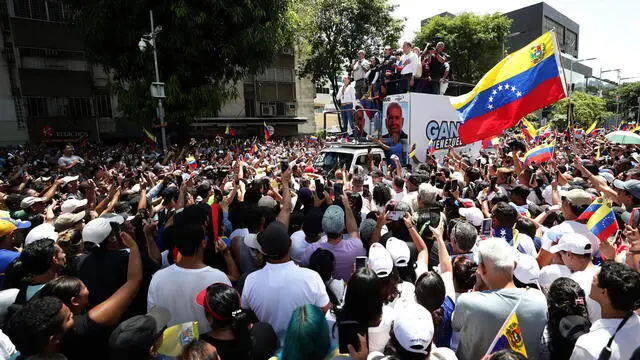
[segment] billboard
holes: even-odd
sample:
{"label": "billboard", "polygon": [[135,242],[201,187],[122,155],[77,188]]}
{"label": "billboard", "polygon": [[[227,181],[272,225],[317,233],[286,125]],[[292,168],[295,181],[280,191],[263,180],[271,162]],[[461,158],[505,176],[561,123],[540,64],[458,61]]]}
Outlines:
{"label": "billboard", "polygon": [[400,140],[403,144],[405,152],[409,151],[411,144],[416,143],[416,153],[419,160],[424,161],[429,142],[432,141],[436,158],[442,159],[451,145],[460,155],[467,154],[473,158],[478,156],[481,148],[481,141],[466,145],[461,143],[458,133],[458,129],[460,125],[460,119],[447,96],[416,93],[405,94],[389,96],[384,100],[383,109],[384,120],[382,126],[382,132],[383,138],[393,136],[394,133],[399,133]]}

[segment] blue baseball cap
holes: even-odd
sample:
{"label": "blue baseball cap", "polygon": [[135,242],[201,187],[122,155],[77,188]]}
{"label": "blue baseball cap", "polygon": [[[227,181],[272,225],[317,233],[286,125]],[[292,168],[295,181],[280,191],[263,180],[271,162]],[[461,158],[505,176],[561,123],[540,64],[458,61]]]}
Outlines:
{"label": "blue baseball cap", "polygon": [[629,192],[637,199],[640,199],[640,180],[637,180],[634,179],[626,181],[614,180],[613,185],[615,188],[628,191]]}

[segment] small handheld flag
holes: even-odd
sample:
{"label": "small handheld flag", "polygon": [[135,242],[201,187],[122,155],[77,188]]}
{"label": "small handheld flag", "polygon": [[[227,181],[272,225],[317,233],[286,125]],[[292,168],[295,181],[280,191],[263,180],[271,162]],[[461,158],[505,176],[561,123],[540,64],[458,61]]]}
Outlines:
{"label": "small handheld flag", "polygon": [[594,213],[589,219],[586,225],[588,230],[602,241],[606,241],[610,236],[614,235],[619,228],[614,212],[607,204],[603,203]]}
{"label": "small handheld flag", "polygon": [[535,162],[538,164],[549,160],[553,158],[554,148],[554,144],[543,144],[528,151],[525,155],[524,166],[528,166],[530,163]]}
{"label": "small handheld flag", "polygon": [[271,138],[272,134],[269,128],[266,124],[266,122],[263,122],[264,132],[265,139],[268,140]]}
{"label": "small handheld flag", "polygon": [[157,146],[158,145],[156,136],[145,128],[143,128],[144,136],[144,141],[153,149],[155,149]]}
{"label": "small handheld flag", "polygon": [[537,131],[533,125],[527,120],[523,118],[521,122],[521,128],[523,133],[526,137],[528,142],[530,141],[538,136]]}
{"label": "small handheld flag", "polygon": [[485,356],[489,355],[501,350],[508,348],[523,355],[527,358],[527,354],[523,337],[516,312],[517,308],[528,291],[528,287],[523,293],[503,324],[498,333],[492,342]]}
{"label": "small handheld flag", "polygon": [[313,135],[309,137],[309,141],[312,143],[317,143],[318,141],[318,140],[317,136],[313,136]]}
{"label": "small handheld flag", "polygon": [[578,220],[587,220],[591,218],[602,205],[605,201],[601,198],[597,198],[592,204],[588,206],[578,218]]}
{"label": "small handheld flag", "polygon": [[586,135],[590,135],[595,129],[597,125],[598,121],[594,121],[586,131]]}
{"label": "small handheld flag", "polygon": [[414,142],[411,147],[411,149],[409,153],[409,158],[414,158],[416,155],[416,145]]}
{"label": "small handheld flag", "polygon": [[197,168],[197,162],[195,158],[196,157],[190,156],[186,158],[187,163],[189,167],[189,169],[193,169]]}
{"label": "small handheld flag", "polygon": [[436,150],[432,139],[430,139],[428,143],[427,150],[427,154],[431,154],[435,152]]}
{"label": "small handheld flag", "polygon": [[494,148],[498,147],[499,141],[498,137],[491,137],[493,138],[484,139],[482,143],[482,145],[483,149]]}

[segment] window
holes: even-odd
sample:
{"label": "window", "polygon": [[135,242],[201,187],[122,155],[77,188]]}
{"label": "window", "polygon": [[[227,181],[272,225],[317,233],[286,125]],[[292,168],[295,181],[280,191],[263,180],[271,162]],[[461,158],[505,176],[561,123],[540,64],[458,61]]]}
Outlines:
{"label": "window", "polygon": [[68,11],[64,3],[57,0],[14,0],[14,12],[16,17],[57,22],[65,22]]}
{"label": "window", "polygon": [[94,116],[91,103],[91,98],[79,97],[81,98],[58,98],[36,97],[26,97],[25,99],[27,111],[27,116],[31,118],[64,117],[86,118]]}
{"label": "window", "polygon": [[106,95],[95,95],[95,105],[96,112],[98,117],[103,118],[112,118],[111,96],[104,94]]}
{"label": "window", "polygon": [[564,26],[557,22],[546,16],[544,18],[544,24],[543,24],[545,33],[547,31],[549,31],[555,29],[555,31],[559,39],[563,39],[564,30]]}
{"label": "window", "polygon": [[575,51],[577,50],[577,34],[574,32],[566,28],[565,33],[564,42],[568,50]]}

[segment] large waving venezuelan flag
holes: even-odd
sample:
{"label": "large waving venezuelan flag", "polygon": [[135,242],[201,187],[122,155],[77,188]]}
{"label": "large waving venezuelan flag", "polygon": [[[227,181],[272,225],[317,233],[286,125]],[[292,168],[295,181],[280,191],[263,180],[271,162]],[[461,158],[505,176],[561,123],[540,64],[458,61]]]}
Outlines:
{"label": "large waving venezuelan flag", "polygon": [[552,31],[549,31],[523,48],[507,56],[486,74],[482,78],[471,92],[451,99],[451,101],[462,121],[458,131],[462,143],[466,144],[501,134],[506,129],[515,126],[522,117],[540,108],[552,104],[566,96],[566,91],[560,65],[559,51]]}

